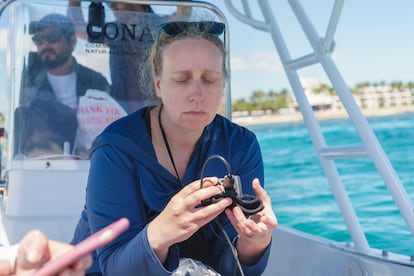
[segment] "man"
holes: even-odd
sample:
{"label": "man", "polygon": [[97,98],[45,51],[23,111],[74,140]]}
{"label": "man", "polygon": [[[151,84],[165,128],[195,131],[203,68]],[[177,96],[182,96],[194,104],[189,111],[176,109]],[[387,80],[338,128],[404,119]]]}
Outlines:
{"label": "man", "polygon": [[[54,259],[73,247],[71,245],[51,240],[50,240],[42,233],[36,230],[32,230],[26,234],[19,244],[9,247],[0,247],[0,276],[15,275],[27,275],[32,274],[35,270],[39,268],[50,259]],[[62,271],[58,274],[69,275],[83,275],[85,271],[92,264],[92,259],[90,255],[87,255]]]}
{"label": "man", "polygon": [[16,154],[22,154],[26,156],[34,156],[63,153],[65,143],[69,145],[69,150],[73,153],[77,126],[76,114],[79,98],[85,94],[87,89],[93,89],[110,92],[110,86],[103,75],[78,63],[72,54],[76,44],[76,37],[73,24],[66,16],[58,14],[48,14],[39,21],[30,22],[29,31],[37,48],[37,53],[30,53],[27,64],[23,71],[20,104],[23,108],[16,109],[16,131],[21,133],[16,133]]}
{"label": "man", "polygon": [[31,22],[29,26],[29,33],[33,35],[32,39],[37,48],[37,54],[33,56],[33,53],[29,55],[29,62],[25,76],[23,86],[32,88],[32,95],[22,95],[21,104],[26,105],[33,101],[35,97],[52,98],[72,108],[77,108],[77,100],[80,96],[84,95],[87,89],[97,89],[109,92],[110,87],[107,81],[103,75],[93,70],[78,64],[72,53],[76,44],[76,37],[74,27],[72,23],[66,16],[58,14],[48,14],[39,21]]}

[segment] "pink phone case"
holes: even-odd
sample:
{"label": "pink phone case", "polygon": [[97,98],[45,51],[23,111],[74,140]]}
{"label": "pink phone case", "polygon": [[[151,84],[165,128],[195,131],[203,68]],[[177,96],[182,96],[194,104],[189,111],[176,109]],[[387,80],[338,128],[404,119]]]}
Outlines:
{"label": "pink phone case", "polygon": [[38,270],[32,275],[36,276],[53,275],[59,272],[93,251],[115,239],[115,238],[128,229],[129,225],[129,220],[126,218],[122,218],[104,228],[77,244],[70,250],[57,258],[46,263]]}

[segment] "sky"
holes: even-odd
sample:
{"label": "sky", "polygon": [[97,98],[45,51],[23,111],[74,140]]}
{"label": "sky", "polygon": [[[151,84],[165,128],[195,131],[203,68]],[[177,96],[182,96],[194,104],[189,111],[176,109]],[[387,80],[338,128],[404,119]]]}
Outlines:
{"label": "sky", "polygon": [[[414,80],[412,76],[414,60],[413,49],[414,51],[414,0],[398,0],[394,1],[386,0],[350,0],[344,2],[343,8],[335,34],[335,48],[332,56],[346,83],[351,87],[362,82],[386,82],[399,81],[406,82]],[[277,92],[283,89],[291,90],[278,56],[269,34],[255,29],[237,20],[229,11],[222,0],[209,1],[221,9],[229,22],[231,74],[230,82],[233,99],[248,99],[253,92],[259,90],[266,92],[273,91]],[[311,53],[311,49],[293,14],[287,1],[277,0],[269,0],[276,19],[284,36],[291,57],[296,58]],[[330,0],[301,0],[304,9],[318,33],[320,37],[324,37],[334,1]],[[329,84],[326,76],[319,66],[314,66],[300,70],[300,77],[302,81],[317,80]],[[262,16],[255,0],[249,0],[255,18],[261,20]],[[5,30],[0,29],[0,55],[4,54],[7,45],[3,35]],[[0,72],[4,72],[5,64],[0,59]],[[240,0],[233,0],[235,6],[240,7]],[[0,76],[0,84],[3,80],[4,76]]]}

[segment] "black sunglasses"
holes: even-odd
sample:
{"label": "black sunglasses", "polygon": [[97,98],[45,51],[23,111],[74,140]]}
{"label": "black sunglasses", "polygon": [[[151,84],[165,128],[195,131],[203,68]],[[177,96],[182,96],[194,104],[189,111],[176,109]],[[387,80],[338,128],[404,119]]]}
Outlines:
{"label": "black sunglasses", "polygon": [[195,32],[208,35],[219,36],[224,32],[225,26],[222,22],[208,21],[202,21],[200,22],[170,22],[164,23],[160,25],[160,31],[167,36],[172,37],[176,36],[182,33],[191,32]]}
{"label": "black sunglasses", "polygon": [[56,33],[48,33],[50,34],[40,35],[36,35],[32,36],[32,41],[33,41],[35,45],[40,46],[45,40],[49,43],[55,43],[60,40],[63,36],[62,34]]}

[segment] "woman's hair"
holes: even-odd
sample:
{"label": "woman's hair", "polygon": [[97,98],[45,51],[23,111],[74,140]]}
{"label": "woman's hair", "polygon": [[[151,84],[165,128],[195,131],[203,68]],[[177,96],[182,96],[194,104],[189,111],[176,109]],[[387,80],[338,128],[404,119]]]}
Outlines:
{"label": "woman's hair", "polygon": [[152,71],[153,76],[159,76],[162,71],[162,55],[164,48],[173,42],[180,39],[193,38],[205,39],[217,46],[222,54],[223,60],[222,68],[224,76],[227,78],[226,59],[226,50],[223,42],[219,37],[224,31],[224,24],[222,23],[211,21],[190,22],[180,21],[175,21],[161,24],[156,41],[152,46],[150,58]]}

